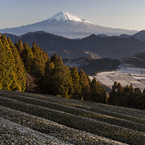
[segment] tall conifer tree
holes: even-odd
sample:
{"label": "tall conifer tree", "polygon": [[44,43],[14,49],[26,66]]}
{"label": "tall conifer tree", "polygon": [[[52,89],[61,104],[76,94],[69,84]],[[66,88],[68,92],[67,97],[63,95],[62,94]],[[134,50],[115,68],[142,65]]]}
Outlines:
{"label": "tall conifer tree", "polygon": [[90,89],[91,91],[90,92],[92,101],[98,102],[101,103],[105,103],[106,95],[106,93],[102,85],[97,81],[96,80],[94,77],[92,81],[90,84]]}
{"label": "tall conifer tree", "polygon": [[80,81],[79,81],[81,85],[81,93],[84,100],[90,100],[91,99],[90,96],[90,87],[89,82],[85,73],[82,69],[81,69],[79,73]]}
{"label": "tall conifer tree", "polygon": [[76,99],[81,99],[81,86],[79,80],[80,82],[80,77],[79,76],[77,67],[71,67],[71,72],[73,84],[74,92],[73,97]]}
{"label": "tall conifer tree", "polygon": [[33,61],[33,53],[31,49],[29,48],[28,44],[24,43],[23,45],[24,49],[22,54],[21,54],[25,67],[25,69],[30,71],[31,70],[31,66]]}
{"label": "tall conifer tree", "polygon": [[48,61],[46,63],[45,68],[44,79],[42,80],[42,84],[41,85],[43,89],[44,87],[44,91],[49,94],[52,94],[51,90],[52,78],[51,79],[52,75],[52,72],[54,68],[54,63],[50,61],[50,59],[48,59]]}
{"label": "tall conifer tree", "polygon": [[133,103],[134,101],[133,107],[138,108],[140,108],[141,110],[142,106],[142,93],[140,89],[141,88],[135,88],[134,91],[134,98],[132,99],[134,99]]}
{"label": "tall conifer tree", "polygon": [[86,76],[89,82],[90,85],[91,81],[88,74],[86,74]]}
{"label": "tall conifer tree", "polygon": [[145,90],[144,88],[143,92],[142,96],[143,94],[142,99],[142,107],[145,111]]}
{"label": "tall conifer tree", "polygon": [[52,62],[56,65],[58,62],[58,56],[55,52],[55,54],[51,56],[51,62]]}
{"label": "tall conifer tree", "polygon": [[48,57],[47,53],[46,53],[41,49],[40,48],[38,45],[37,47],[34,41],[32,48],[33,54],[33,60],[32,64],[31,68],[32,66],[31,71],[32,73],[41,78],[43,75],[44,77],[45,69],[45,65],[49,57]]}
{"label": "tall conifer tree", "polygon": [[53,95],[61,95],[63,97],[72,98],[73,96],[73,84],[72,80],[71,73],[68,67],[63,65],[61,65],[54,67],[54,69],[52,71],[51,80],[52,84],[51,82],[51,91]]}
{"label": "tall conifer tree", "polygon": [[128,108],[129,107],[133,107],[134,102],[133,104],[134,100],[134,89],[132,84],[130,84],[129,89],[129,95],[127,101]]}
{"label": "tall conifer tree", "polygon": [[16,46],[20,54],[21,57],[22,54],[24,49],[23,44],[21,40],[21,38],[18,43],[16,42],[15,46]]}
{"label": "tall conifer tree", "polygon": [[113,87],[112,85],[112,89],[110,93],[109,100],[108,99],[109,103],[109,104],[116,105],[117,105],[117,92],[118,84],[115,80]]}
{"label": "tall conifer tree", "polygon": [[16,47],[15,47],[10,39],[11,38],[8,38],[8,42],[11,49],[12,53],[14,57],[15,70],[17,79],[17,89],[21,90],[19,91],[24,91],[26,87],[26,74],[23,62]]}
{"label": "tall conifer tree", "polygon": [[1,54],[0,59],[0,89],[4,89],[9,90],[16,89],[17,87],[16,80],[15,67],[14,62],[14,58],[13,56],[7,40],[5,36],[6,35],[2,35],[0,41],[0,53],[1,51],[0,56]]}
{"label": "tall conifer tree", "polygon": [[117,98],[116,99],[117,105],[121,106],[123,102],[123,90],[124,92],[123,88],[120,83],[118,83],[117,90]]}

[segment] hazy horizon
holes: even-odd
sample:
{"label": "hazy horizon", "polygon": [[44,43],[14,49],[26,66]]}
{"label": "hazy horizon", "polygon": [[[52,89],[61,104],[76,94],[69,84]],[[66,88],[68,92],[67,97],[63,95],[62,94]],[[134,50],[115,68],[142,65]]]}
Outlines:
{"label": "hazy horizon", "polygon": [[52,0],[54,1],[46,0],[41,1],[39,0],[33,0],[29,1],[27,0],[23,1],[13,0],[15,1],[7,0],[1,0],[1,14],[0,19],[1,17],[0,29],[16,27],[24,25],[26,25],[38,22],[45,20],[53,16],[57,13],[61,11],[65,11],[82,19],[86,19],[94,24],[104,26],[106,27],[117,28],[140,31],[145,29],[145,19],[144,17],[145,13],[144,4],[145,6],[145,1],[141,0],[136,1],[136,0],[126,0],[121,1],[117,0],[101,0],[103,1],[97,0],[83,0],[75,1],[77,0],[72,1],[64,0]]}

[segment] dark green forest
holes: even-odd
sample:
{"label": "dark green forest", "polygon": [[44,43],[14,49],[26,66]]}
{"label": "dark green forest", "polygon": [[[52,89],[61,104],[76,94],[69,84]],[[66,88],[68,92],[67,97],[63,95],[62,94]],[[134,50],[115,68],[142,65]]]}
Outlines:
{"label": "dark green forest", "polygon": [[11,90],[16,90],[25,91],[26,83],[26,79],[25,68],[22,60],[17,49],[13,44],[9,38],[7,40],[5,36],[6,35],[2,35],[1,37],[0,35],[0,89]]}
{"label": "dark green forest", "polygon": [[61,57],[56,54],[49,58],[48,53],[44,52],[34,41],[32,47],[29,47],[28,44],[24,43],[20,40],[14,44],[12,43],[10,39],[6,39],[5,34],[0,37],[0,52],[1,57],[0,58],[0,89],[25,91],[26,87],[26,72],[32,75],[36,78],[35,83],[37,83],[38,88],[40,93],[44,93],[63,97],[79,99],[84,100],[95,101],[105,103],[106,93],[104,89],[101,84],[94,79],[93,79],[92,83],[88,76],[83,70],[78,71],[77,67],[70,67],[64,66]]}
{"label": "dark green forest", "polygon": [[55,54],[49,58],[48,54],[41,49],[34,40],[32,47],[29,47],[28,44],[24,43],[20,40],[14,44],[12,42],[9,38],[7,39],[4,35],[0,36],[0,89],[9,90],[13,90],[26,91],[26,73],[33,75],[35,78],[35,82],[39,88],[36,92],[52,95],[69,98],[73,98],[75,99],[93,101],[101,103],[105,103],[120,106],[130,107],[142,109],[145,109],[145,89],[142,93],[139,88],[133,88],[132,85],[123,88],[120,83],[115,82],[113,86],[111,91],[110,96],[107,96],[104,88],[95,78],[91,81],[86,73],[82,69],[78,71],[77,67],[68,67],[63,64],[61,57]]}
{"label": "dark green forest", "polygon": [[145,90],[144,88],[143,92],[139,89],[141,88],[133,88],[132,84],[131,83],[129,87],[128,85],[124,87],[123,88],[119,82],[118,84],[115,80],[113,87],[112,85],[112,92],[111,90],[110,94],[108,102],[109,101],[108,103],[112,105],[121,106],[135,108],[141,109],[145,109]]}

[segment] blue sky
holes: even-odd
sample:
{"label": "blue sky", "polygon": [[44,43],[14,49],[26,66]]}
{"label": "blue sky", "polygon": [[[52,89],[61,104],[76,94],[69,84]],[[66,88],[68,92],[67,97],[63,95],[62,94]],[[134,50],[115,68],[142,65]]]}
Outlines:
{"label": "blue sky", "polygon": [[145,30],[145,0],[0,0],[0,29],[7,28],[15,27],[29,24],[37,22],[48,19],[49,18],[57,13],[61,11],[65,11],[79,17],[79,18],[88,20],[89,21],[95,24],[114,28],[121,28],[133,30]]}

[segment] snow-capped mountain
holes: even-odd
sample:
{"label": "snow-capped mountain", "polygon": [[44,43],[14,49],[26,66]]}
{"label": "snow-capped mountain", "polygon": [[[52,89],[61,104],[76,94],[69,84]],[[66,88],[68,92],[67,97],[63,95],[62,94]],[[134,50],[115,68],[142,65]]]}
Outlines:
{"label": "snow-capped mountain", "polygon": [[66,12],[63,11],[46,20],[32,24],[24,26],[12,28],[0,29],[0,32],[3,33],[9,33],[17,35],[21,35],[26,33],[28,32],[43,31],[54,34],[59,35],[70,38],[82,38],[92,34],[98,34],[115,35],[126,34],[131,35],[137,32],[135,31],[120,29],[115,29],[101,26],[93,24],[90,22],[83,19],[81,19]]}
{"label": "snow-capped mountain", "polygon": [[66,12],[62,11],[63,12],[60,12],[54,16],[49,19],[48,20],[49,23],[51,20],[64,21],[71,21],[82,22],[82,20],[81,19],[70,14]]}

